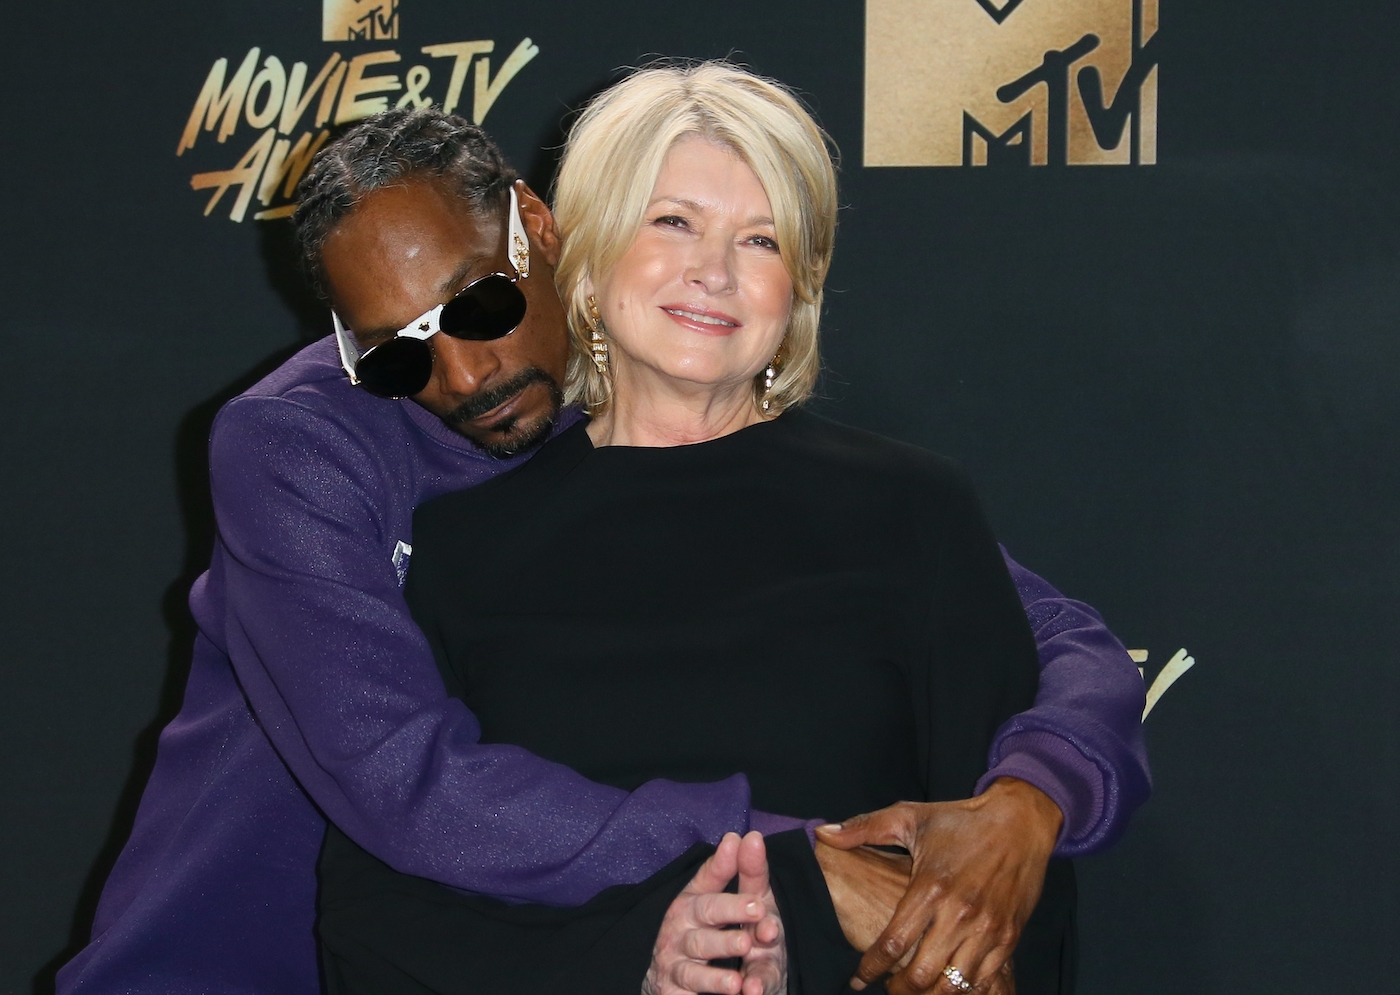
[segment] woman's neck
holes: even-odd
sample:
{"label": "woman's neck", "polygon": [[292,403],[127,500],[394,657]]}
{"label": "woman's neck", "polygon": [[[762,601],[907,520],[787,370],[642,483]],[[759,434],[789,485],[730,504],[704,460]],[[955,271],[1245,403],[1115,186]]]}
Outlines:
{"label": "woman's neck", "polygon": [[670,385],[663,387],[624,382],[615,384],[613,404],[588,424],[587,431],[594,446],[666,447],[695,444],[724,436],[765,420],[753,401],[752,387],[747,383],[732,386],[727,390],[718,390],[709,385],[690,391]]}

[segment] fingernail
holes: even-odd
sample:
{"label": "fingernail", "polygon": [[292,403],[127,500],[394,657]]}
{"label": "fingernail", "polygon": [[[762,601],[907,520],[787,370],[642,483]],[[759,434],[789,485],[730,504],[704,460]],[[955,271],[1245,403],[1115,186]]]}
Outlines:
{"label": "fingernail", "polygon": [[748,915],[755,916],[760,913],[761,909],[758,903],[755,902],[751,902],[747,904],[745,911]]}
{"label": "fingernail", "polygon": [[852,989],[856,991],[862,991],[866,988],[866,984],[862,980],[857,977],[853,977],[850,981],[849,984]]}
{"label": "fingernail", "polygon": [[842,824],[825,824],[818,827],[818,831],[835,832],[840,832],[843,828]]}

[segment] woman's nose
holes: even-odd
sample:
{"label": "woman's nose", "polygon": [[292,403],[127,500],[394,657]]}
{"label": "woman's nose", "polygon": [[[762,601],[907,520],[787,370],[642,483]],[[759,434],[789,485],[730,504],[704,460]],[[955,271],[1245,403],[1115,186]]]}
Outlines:
{"label": "woman's nose", "polygon": [[460,340],[439,331],[428,340],[433,352],[433,377],[442,391],[461,396],[476,393],[502,366],[494,348],[497,342]]}
{"label": "woman's nose", "polygon": [[735,289],[735,273],[732,247],[727,239],[707,239],[702,240],[696,245],[686,273],[687,281],[700,286],[709,294],[719,294]]}

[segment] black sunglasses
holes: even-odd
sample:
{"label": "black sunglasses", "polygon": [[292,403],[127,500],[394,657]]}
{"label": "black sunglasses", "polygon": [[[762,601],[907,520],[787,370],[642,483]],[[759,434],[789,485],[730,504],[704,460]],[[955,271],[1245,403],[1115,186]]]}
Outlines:
{"label": "black sunglasses", "polygon": [[487,341],[502,338],[515,330],[526,316],[526,299],[516,282],[529,276],[528,239],[521,224],[516,193],[511,187],[507,234],[511,243],[511,261],[518,274],[513,278],[497,272],[472,281],[449,301],[431,309],[400,330],[390,340],[360,352],[352,336],[333,311],[333,320],[343,366],[353,383],[382,398],[395,399],[415,395],[427,387],[432,375],[433,354],[426,340],[440,331],[460,340]]}

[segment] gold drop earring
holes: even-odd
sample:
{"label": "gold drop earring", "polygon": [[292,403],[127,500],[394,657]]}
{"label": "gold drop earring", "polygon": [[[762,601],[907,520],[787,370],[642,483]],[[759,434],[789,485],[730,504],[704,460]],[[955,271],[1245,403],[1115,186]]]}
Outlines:
{"label": "gold drop earring", "polygon": [[597,371],[601,375],[606,376],[608,372],[608,345],[602,333],[602,320],[595,296],[590,294],[587,299],[587,305],[590,317],[589,323],[591,357]]}
{"label": "gold drop earring", "polygon": [[778,353],[771,359],[764,372],[763,391],[761,402],[761,411],[766,414],[770,412],[771,406],[770,395],[780,368],[781,348]]}

